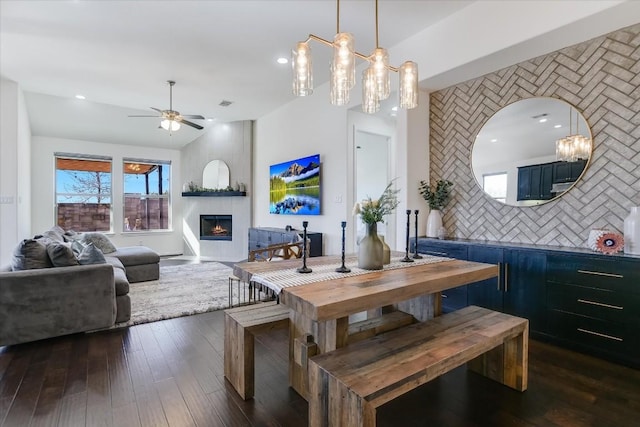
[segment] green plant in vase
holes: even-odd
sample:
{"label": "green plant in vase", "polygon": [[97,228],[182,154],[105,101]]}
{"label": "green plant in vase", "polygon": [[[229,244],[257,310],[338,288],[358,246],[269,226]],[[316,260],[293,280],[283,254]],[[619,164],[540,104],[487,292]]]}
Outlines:
{"label": "green plant in vase", "polygon": [[427,237],[442,237],[441,229],[443,229],[441,209],[445,207],[450,198],[452,188],[454,184],[450,181],[446,180],[437,180],[434,186],[425,181],[420,181],[419,189],[420,193],[429,205],[430,211],[427,223]]}
{"label": "green plant in vase", "polygon": [[399,204],[397,196],[400,190],[393,190],[391,181],[387,186],[379,198],[375,199],[368,197],[361,202],[355,204],[353,210],[353,215],[360,215],[361,219],[366,225],[366,234],[359,243],[358,254],[358,267],[369,270],[377,270],[382,269],[384,263],[383,250],[384,244],[377,234],[377,223],[383,221],[385,215],[392,213]]}

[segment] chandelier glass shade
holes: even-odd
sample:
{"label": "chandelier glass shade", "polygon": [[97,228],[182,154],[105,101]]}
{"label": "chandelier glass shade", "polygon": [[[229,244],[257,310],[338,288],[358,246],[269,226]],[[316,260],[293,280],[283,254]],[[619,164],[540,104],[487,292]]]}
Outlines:
{"label": "chandelier glass shade", "polygon": [[364,112],[372,114],[380,110],[380,101],[389,98],[391,90],[390,77],[390,72],[399,72],[399,100],[401,108],[410,109],[418,106],[418,69],[417,64],[411,61],[407,61],[399,68],[394,67],[389,64],[389,56],[387,50],[378,46],[378,0],[375,1],[376,47],[371,55],[364,55],[354,50],[354,38],[352,34],[339,31],[339,0],[337,0],[337,33],[332,41],[310,34],[306,40],[298,43],[292,52],[293,92],[295,96],[304,96],[311,95],[313,91],[313,80],[311,50],[308,45],[312,39],[333,48],[333,55],[330,67],[330,103],[338,106],[348,104],[350,100],[349,93],[355,84],[355,75],[356,57],[368,62],[368,68],[363,72],[362,89],[363,94],[362,107]]}
{"label": "chandelier glass shade", "polygon": [[305,96],[313,94],[313,84],[312,63],[311,50],[307,42],[298,42],[292,53],[293,83],[292,85],[293,93],[297,96]]}
{"label": "chandelier glass shade", "polygon": [[165,119],[161,121],[160,126],[164,129],[168,131],[176,131],[180,129],[181,125],[177,121],[166,119]]}
{"label": "chandelier glass shade", "polygon": [[374,114],[380,110],[380,103],[376,91],[376,82],[375,69],[370,66],[363,71],[362,76],[362,87],[363,91],[362,102],[362,111],[368,114]]}
{"label": "chandelier glass shade", "polygon": [[592,139],[580,134],[578,127],[578,112],[576,112],[576,133],[572,135],[572,109],[570,106],[570,123],[569,136],[560,139],[556,141],[556,160],[561,161],[571,162],[588,159],[592,150]]}

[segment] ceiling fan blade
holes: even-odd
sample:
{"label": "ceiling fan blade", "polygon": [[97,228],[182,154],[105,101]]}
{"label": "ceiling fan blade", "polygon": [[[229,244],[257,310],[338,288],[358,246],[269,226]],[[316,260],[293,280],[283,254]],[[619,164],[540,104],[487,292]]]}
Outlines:
{"label": "ceiling fan blade", "polygon": [[200,115],[181,115],[183,118],[194,119],[204,120],[206,118]]}
{"label": "ceiling fan blade", "polygon": [[189,121],[183,119],[177,120],[181,123],[192,127],[199,130],[203,129],[203,127],[199,125]]}
{"label": "ceiling fan blade", "polygon": [[163,111],[157,108],[151,107],[150,107],[152,110],[162,113]]}
{"label": "ceiling fan blade", "polygon": [[130,115],[127,117],[141,117],[158,118],[162,116],[154,115]]}

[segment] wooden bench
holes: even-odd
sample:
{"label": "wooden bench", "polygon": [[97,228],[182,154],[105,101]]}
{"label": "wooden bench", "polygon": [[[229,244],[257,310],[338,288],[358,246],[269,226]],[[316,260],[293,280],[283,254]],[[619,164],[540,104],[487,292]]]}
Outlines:
{"label": "wooden bench", "polygon": [[224,337],[224,375],[244,400],[252,398],[254,394],[254,335],[260,333],[281,328],[287,328],[289,324],[289,309],[285,306],[272,301],[225,310]]}
{"label": "wooden bench", "polygon": [[376,408],[453,369],[466,363],[469,368],[517,390],[524,391],[527,387],[528,355],[528,320],[474,306],[470,306],[452,313],[385,333],[311,358],[308,363],[310,392],[309,401],[309,426],[376,426]]}

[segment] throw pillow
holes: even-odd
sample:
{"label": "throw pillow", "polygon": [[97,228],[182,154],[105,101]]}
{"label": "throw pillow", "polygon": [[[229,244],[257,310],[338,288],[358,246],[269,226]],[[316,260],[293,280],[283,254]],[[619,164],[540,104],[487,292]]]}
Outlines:
{"label": "throw pillow", "polygon": [[82,234],[82,240],[81,240],[84,244],[93,243],[95,247],[101,250],[103,254],[111,253],[116,251],[116,247],[112,243],[107,236],[102,233],[92,232],[87,232]]}
{"label": "throw pillow", "polygon": [[52,264],[47,253],[46,245],[48,239],[25,239],[15,248],[12,261],[12,270],[15,271],[33,269],[47,268],[52,267]]}
{"label": "throw pillow", "polygon": [[64,240],[63,235],[64,237],[65,231],[61,227],[56,225],[51,228],[43,233],[44,236],[56,241],[61,242],[65,241]]}
{"label": "throw pillow", "polygon": [[95,264],[99,264],[106,263],[105,257],[101,251],[90,242],[82,251],[77,258],[79,264],[82,265]]}
{"label": "throw pillow", "polygon": [[72,250],[76,257],[81,253],[85,246],[81,241],[77,240],[70,240],[72,241],[68,242],[70,245]]}
{"label": "throw pillow", "polygon": [[46,246],[47,252],[52,263],[54,267],[61,267],[78,265],[79,263],[75,256],[70,244],[67,244],[58,242],[54,242],[49,244]]}

